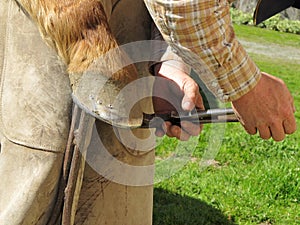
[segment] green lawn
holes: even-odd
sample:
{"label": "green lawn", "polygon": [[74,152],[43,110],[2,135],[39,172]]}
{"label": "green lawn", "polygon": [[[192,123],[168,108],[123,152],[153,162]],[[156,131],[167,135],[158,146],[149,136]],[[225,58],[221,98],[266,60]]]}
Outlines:
{"label": "green lawn", "polygon": [[[157,178],[163,180],[155,184],[154,199],[154,208],[153,225],[198,225],[253,224],[267,225],[271,224],[286,225],[293,225],[300,224],[300,161],[299,130],[294,134],[287,137],[285,141],[278,143],[270,140],[266,141],[260,139],[257,135],[248,136],[239,124],[231,124],[221,125],[206,125],[201,135],[180,147],[180,142],[164,137],[157,149]],[[300,110],[300,61],[281,60],[256,54],[250,54],[262,70],[280,77],[284,79],[294,97],[296,108]],[[274,43],[282,45],[295,47],[295,51],[300,51],[300,35],[285,34],[253,27],[235,26],[236,32],[238,37],[265,44]],[[205,157],[213,159],[207,160],[208,166],[202,166],[201,160]],[[298,127],[300,127],[300,115],[299,110],[296,114]],[[168,157],[170,163],[164,163]],[[171,178],[165,179],[170,174]]]}
{"label": "green lawn", "polygon": [[257,41],[255,42],[271,43],[290,46],[300,48],[300,35],[290,34],[288,33],[278,32],[270,30],[252,26],[253,27],[242,25],[234,25],[235,32],[238,38],[239,37],[248,40]]}

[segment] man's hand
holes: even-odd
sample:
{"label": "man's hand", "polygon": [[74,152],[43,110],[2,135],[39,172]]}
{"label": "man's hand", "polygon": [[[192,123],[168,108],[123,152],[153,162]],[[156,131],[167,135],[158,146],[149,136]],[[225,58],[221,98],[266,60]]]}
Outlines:
{"label": "man's hand", "polygon": [[[195,108],[204,109],[202,98],[199,92],[199,88],[196,82],[185,73],[178,69],[169,65],[163,63],[155,66],[155,73],[158,78],[154,85],[153,92],[153,99],[154,109],[156,113],[161,114],[165,113],[169,113],[173,111],[190,111]],[[165,122],[162,128],[157,128],[156,133],[157,136],[162,136],[165,134],[170,137],[175,137],[183,141],[188,140],[190,136],[197,136],[201,132],[202,126],[185,121],[181,121],[181,127],[173,125],[169,122]]]}
{"label": "man's hand", "polygon": [[259,130],[260,137],[264,139],[268,139],[272,137],[275,141],[281,141],[285,138],[285,134],[293,134],[296,130],[296,121],[294,116],[295,108],[292,97],[284,82],[277,78],[263,72],[261,79],[258,83],[255,88],[237,100],[233,101],[232,105],[235,111],[246,131],[250,134],[256,134]]}

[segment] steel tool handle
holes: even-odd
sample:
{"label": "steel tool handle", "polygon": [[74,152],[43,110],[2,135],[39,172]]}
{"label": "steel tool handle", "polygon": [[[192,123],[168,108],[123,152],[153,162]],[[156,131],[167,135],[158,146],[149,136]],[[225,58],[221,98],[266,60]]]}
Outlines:
{"label": "steel tool handle", "polygon": [[217,108],[219,109],[199,110],[186,114],[180,114],[173,112],[166,114],[144,114],[143,124],[142,124],[141,128],[155,128],[160,127],[162,122],[164,121],[168,121],[172,123],[173,125],[177,125],[180,126],[181,121],[188,121],[190,122],[203,124],[208,123],[215,123],[234,122],[238,122],[238,120],[232,108]]}

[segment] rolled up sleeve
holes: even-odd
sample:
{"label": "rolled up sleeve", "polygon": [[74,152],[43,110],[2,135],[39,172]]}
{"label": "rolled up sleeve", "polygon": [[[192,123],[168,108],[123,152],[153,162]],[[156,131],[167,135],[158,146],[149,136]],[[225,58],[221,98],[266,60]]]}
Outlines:
{"label": "rolled up sleeve", "polygon": [[181,57],[174,53],[174,52],[171,47],[166,44],[162,36],[157,27],[153,24],[152,26],[151,33],[151,40],[155,40],[152,44],[152,48],[151,57],[154,61],[149,62],[149,69],[150,73],[154,74],[154,69],[155,65],[162,63],[174,67],[183,72],[189,75],[191,71],[191,67],[183,61]]}
{"label": "rolled up sleeve", "polygon": [[193,68],[207,86],[220,100],[225,102],[235,100],[250,91],[257,83],[261,76],[260,71],[241,45],[237,40],[230,20],[229,5],[227,0],[144,0],[151,15],[163,37],[173,50],[177,54],[188,64]]}

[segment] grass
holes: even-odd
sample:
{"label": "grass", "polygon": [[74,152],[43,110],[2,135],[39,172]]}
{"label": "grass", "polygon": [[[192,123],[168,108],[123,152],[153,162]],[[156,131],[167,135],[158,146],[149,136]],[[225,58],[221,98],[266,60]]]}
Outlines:
{"label": "grass", "polygon": [[300,35],[278,32],[253,26],[238,25],[234,25],[235,32],[237,37],[247,40],[251,41],[255,41],[259,43],[269,43],[283,45],[290,46],[298,48],[300,48]]}
{"label": "grass", "polygon": [[[300,224],[300,161],[299,130],[294,134],[289,136],[282,142],[275,142],[271,140],[261,140],[257,135],[251,136],[247,134],[239,124],[227,124],[225,128],[221,125],[206,125],[204,130],[199,137],[191,142],[189,150],[187,143],[185,147],[178,147],[179,141],[164,137],[156,151],[158,163],[169,157],[175,158],[184,155],[185,160],[179,170],[170,177],[156,184],[154,194],[154,208],[153,225],[224,225],[228,224],[257,225],[268,225],[272,224],[283,225],[295,225]],[[251,56],[261,69],[271,74],[279,75],[286,83],[294,97],[296,108],[300,110],[300,62],[274,59],[263,55],[251,54]],[[300,51],[300,36],[276,32],[248,26],[235,26],[238,37],[261,43],[270,44],[274,43],[282,45],[295,47],[295,51]],[[210,146],[218,148],[216,156],[211,159],[205,168],[201,163],[204,154]],[[223,138],[222,143],[212,145],[212,136],[219,132]],[[300,127],[300,115],[298,110],[296,116],[298,127]],[[164,173],[169,167],[158,167],[160,173]]]}

